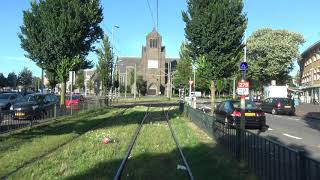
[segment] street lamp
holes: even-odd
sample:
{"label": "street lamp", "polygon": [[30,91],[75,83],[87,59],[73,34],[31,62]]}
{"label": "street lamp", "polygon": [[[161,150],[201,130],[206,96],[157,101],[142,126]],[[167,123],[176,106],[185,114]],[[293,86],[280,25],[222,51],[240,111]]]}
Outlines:
{"label": "street lamp", "polygon": [[112,82],[111,80],[112,85],[110,89],[111,101],[113,98],[112,91],[114,83],[113,84],[114,78],[114,67],[116,66],[114,66],[116,63],[113,55],[114,45],[114,32],[116,27],[116,29],[121,28],[117,25],[114,25],[112,28],[112,50],[111,48],[112,52],[111,51],[112,55],[112,69],[111,76]]}

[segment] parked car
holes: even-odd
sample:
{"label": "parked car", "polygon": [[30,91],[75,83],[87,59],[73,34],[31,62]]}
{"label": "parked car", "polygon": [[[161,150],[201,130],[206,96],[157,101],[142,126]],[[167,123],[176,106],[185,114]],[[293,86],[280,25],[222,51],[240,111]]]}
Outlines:
{"label": "parked car", "polygon": [[13,105],[16,101],[16,100],[22,97],[20,94],[16,93],[1,93],[0,96],[0,110],[9,110],[12,104]]}
{"label": "parked car", "polygon": [[14,119],[25,120],[30,120],[32,119],[39,118],[42,116],[47,114],[49,110],[51,110],[58,101],[57,97],[55,95],[51,94],[44,94],[36,93],[34,94],[29,94],[17,100],[15,104],[11,106],[10,110],[14,111]]}
{"label": "parked car", "polygon": [[[228,100],[221,102],[216,108],[215,113],[217,120],[223,123],[228,126],[230,125],[239,126],[240,124],[241,115],[240,106],[240,101],[234,100]],[[245,128],[250,129],[258,129],[263,130],[266,126],[266,118],[264,112],[253,103],[250,101],[246,101],[245,116]]]}
{"label": "parked car", "polygon": [[286,98],[268,98],[264,100],[261,105],[261,109],[265,112],[267,112],[271,113],[275,115],[276,114],[282,114],[295,115],[295,111],[294,102],[292,99]]}
{"label": "parked car", "polygon": [[81,95],[77,94],[75,95],[69,96],[71,95],[66,96],[65,101],[66,108],[69,109],[72,107],[72,109],[77,110],[81,108],[79,105],[84,102],[84,97]]}

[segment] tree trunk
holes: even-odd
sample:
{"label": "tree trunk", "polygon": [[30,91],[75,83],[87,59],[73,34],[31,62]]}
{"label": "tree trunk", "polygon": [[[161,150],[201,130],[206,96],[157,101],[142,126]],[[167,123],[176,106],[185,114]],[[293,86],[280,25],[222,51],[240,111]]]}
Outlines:
{"label": "tree trunk", "polygon": [[65,100],[66,86],[66,82],[65,80],[62,84],[61,92],[60,97],[60,105],[64,105],[65,104]]}
{"label": "tree trunk", "polygon": [[212,116],[214,114],[215,106],[216,97],[215,96],[215,82],[212,80],[210,84],[211,84],[210,88],[211,92],[211,111],[212,109],[211,114]]}

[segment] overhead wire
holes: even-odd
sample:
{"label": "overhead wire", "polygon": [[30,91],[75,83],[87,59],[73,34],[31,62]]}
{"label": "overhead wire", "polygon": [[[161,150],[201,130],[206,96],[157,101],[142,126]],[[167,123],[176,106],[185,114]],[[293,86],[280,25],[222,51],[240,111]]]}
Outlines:
{"label": "overhead wire", "polygon": [[148,5],[150,14],[153,22],[154,27],[156,27],[156,25],[154,17],[151,6],[150,7],[150,3],[149,0],[146,0]]}

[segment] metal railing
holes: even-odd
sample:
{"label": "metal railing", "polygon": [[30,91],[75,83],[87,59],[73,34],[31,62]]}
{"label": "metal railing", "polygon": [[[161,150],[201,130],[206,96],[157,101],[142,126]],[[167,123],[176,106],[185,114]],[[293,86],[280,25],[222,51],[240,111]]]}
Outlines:
{"label": "metal railing", "polygon": [[68,116],[77,114],[80,112],[91,110],[101,107],[106,106],[104,99],[90,99],[81,103],[75,104],[71,104],[73,105],[68,107],[66,106],[61,106],[58,104],[53,104],[41,109],[33,110],[19,110],[21,111],[16,110],[12,111],[10,110],[4,111],[0,111],[0,134],[6,133],[20,129],[33,126],[39,124],[50,121],[63,116]]}
{"label": "metal railing", "polygon": [[199,127],[207,133],[211,137],[213,137],[238,160],[244,160],[250,168],[254,171],[257,176],[264,180],[320,180],[320,162],[311,158],[306,155],[305,151],[301,150],[297,150],[256,134],[247,130],[243,130],[236,127],[227,127],[222,123],[219,122],[213,117],[189,106],[185,106],[184,109],[185,114]]}

